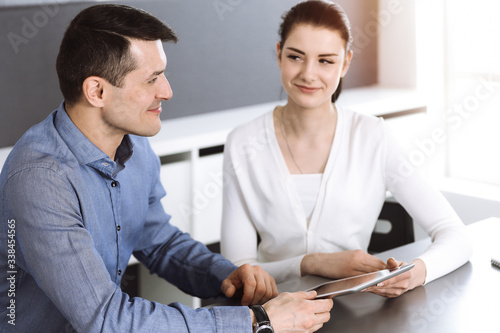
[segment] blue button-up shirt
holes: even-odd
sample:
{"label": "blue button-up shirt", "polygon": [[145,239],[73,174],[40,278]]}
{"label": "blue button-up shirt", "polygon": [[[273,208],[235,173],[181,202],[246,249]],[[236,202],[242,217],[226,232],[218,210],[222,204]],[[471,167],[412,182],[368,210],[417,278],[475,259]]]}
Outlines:
{"label": "blue button-up shirt", "polygon": [[236,267],[219,255],[214,254],[169,223],[169,216],[164,212],[160,199],[166,194],[159,180],[160,163],[146,138],[127,135],[119,147],[114,161],[89,141],[72,122],[62,104],[47,119],[30,129],[14,147],[0,174],[0,332],[176,332],[251,332],[250,312],[247,307],[220,307],[193,310],[178,303],[165,305],[138,298],[131,298],[120,290],[120,282],[132,254],[150,270],[189,293],[201,297],[212,297],[220,294],[221,283]]}

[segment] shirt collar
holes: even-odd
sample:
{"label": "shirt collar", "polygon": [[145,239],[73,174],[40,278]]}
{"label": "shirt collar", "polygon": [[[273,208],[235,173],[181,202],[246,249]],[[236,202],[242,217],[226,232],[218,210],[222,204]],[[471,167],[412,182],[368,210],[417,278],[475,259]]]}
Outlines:
{"label": "shirt collar", "polygon": [[63,101],[56,112],[55,119],[55,126],[60,135],[78,161],[80,165],[89,165],[107,174],[111,174],[115,175],[125,167],[125,162],[133,155],[133,144],[128,134],[125,136],[117,150],[115,161],[113,161],[101,150],[90,141],[77,127],[72,121],[68,115],[64,107]]}

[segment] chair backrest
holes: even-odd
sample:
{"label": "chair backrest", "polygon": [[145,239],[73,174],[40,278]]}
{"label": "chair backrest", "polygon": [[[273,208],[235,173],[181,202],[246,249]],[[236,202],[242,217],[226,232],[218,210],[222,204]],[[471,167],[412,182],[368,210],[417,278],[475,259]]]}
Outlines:
{"label": "chair backrest", "polygon": [[379,219],[390,223],[391,227],[389,231],[384,233],[375,231],[372,234],[368,250],[369,253],[378,253],[413,242],[415,241],[413,223],[411,216],[406,211],[398,202],[386,201],[384,204],[380,214]]}

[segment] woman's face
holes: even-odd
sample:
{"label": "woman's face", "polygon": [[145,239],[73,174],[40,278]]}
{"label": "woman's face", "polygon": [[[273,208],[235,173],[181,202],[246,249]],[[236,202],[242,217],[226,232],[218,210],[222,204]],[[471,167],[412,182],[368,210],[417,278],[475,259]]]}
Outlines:
{"label": "woman's face", "polygon": [[299,24],[292,29],[282,48],[279,42],[277,46],[278,54],[278,62],[281,73],[282,84],[288,95],[288,103],[292,102],[304,108],[315,108],[329,106],[331,102],[331,97],[338,87],[340,78],[344,76],[348,69],[353,54],[350,50],[346,55],[345,42],[338,31],[334,31],[324,28],[320,28],[309,25]]}

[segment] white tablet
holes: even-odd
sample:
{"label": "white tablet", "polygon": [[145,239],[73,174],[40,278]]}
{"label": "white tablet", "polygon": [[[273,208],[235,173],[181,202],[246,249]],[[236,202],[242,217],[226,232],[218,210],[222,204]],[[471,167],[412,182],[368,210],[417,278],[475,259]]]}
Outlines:
{"label": "white tablet", "polygon": [[308,291],[312,290],[316,290],[317,294],[317,298],[331,298],[354,293],[361,291],[376,284],[405,272],[413,268],[415,264],[411,263],[394,269],[387,269],[374,272],[351,277],[322,283],[312,288],[309,288]]}

